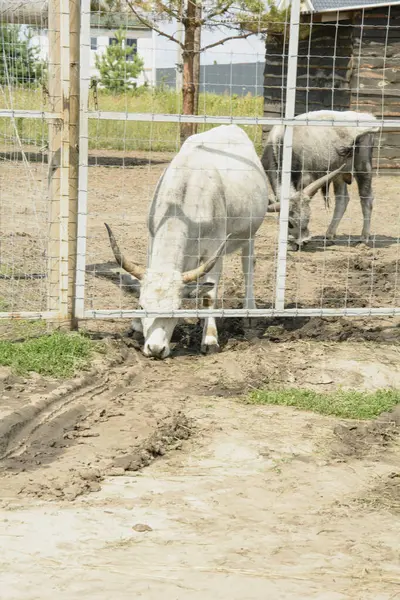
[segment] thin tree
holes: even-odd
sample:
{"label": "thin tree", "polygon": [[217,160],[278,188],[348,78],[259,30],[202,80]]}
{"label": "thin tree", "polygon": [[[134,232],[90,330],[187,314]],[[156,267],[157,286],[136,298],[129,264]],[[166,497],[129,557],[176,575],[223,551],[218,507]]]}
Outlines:
{"label": "thin tree", "polygon": [[121,29],[115,33],[114,43],[108,46],[104,54],[95,56],[95,65],[99,72],[99,82],[109,91],[115,93],[122,93],[135,88],[136,84],[135,80],[143,70],[144,62],[136,53],[134,48],[126,45],[126,36],[123,30]]}
{"label": "thin tree", "polygon": [[[286,25],[289,15],[289,10],[279,11],[272,0],[267,0],[267,5],[261,0],[212,0],[203,1],[199,0],[126,0],[129,7],[140,22],[160,35],[177,44],[182,48],[183,70],[182,99],[182,112],[186,115],[195,115],[198,111],[198,94],[200,70],[199,54],[233,40],[245,39],[258,34],[285,35],[287,32]],[[217,32],[222,27],[230,30],[229,34],[210,44],[201,47],[200,40],[200,34],[203,27]],[[184,31],[184,39],[181,43],[174,34],[169,34],[162,30],[160,23],[167,21],[180,23]],[[182,141],[195,132],[196,124],[181,124],[181,137]]]}

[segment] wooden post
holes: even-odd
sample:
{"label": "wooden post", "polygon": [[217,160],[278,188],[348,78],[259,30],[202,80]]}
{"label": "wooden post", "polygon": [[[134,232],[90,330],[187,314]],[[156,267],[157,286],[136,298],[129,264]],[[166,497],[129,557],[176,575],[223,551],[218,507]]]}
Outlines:
{"label": "wooden post", "polygon": [[79,134],[79,67],[80,45],[80,0],[65,0],[66,8],[61,14],[59,0],[49,0],[49,84],[50,110],[62,115],[63,125],[57,118],[49,124],[49,225],[48,260],[49,294],[48,309],[61,312],[60,318],[51,323],[50,327],[58,326],[67,329],[75,328],[74,307],[76,264],[78,184],[79,150],[78,146]]}
{"label": "wooden post", "polygon": [[71,320],[71,328],[77,328],[77,321],[75,317],[75,288],[76,268],[77,246],[77,232],[79,173],[79,127],[80,105],[80,0],[69,0],[70,4],[70,88],[69,105],[70,109],[69,134],[70,147],[69,154],[70,163],[69,176],[69,218],[68,231],[69,245],[68,310]]}
{"label": "wooden post", "polygon": [[[60,307],[60,203],[61,181],[61,138],[62,128],[59,119],[55,118],[49,121],[48,185],[49,197],[49,216],[48,261],[48,310],[58,311]],[[51,112],[61,115],[62,110],[61,93],[61,75],[60,4],[58,0],[50,0],[48,8],[48,34],[49,42],[48,73],[49,107]]]}

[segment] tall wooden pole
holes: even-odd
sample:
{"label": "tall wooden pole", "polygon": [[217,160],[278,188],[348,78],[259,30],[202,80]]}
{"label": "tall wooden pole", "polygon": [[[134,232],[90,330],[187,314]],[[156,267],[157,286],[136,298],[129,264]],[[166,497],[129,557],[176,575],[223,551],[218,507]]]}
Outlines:
{"label": "tall wooden pole", "polygon": [[69,139],[70,143],[69,156],[70,161],[69,170],[69,221],[68,228],[69,250],[68,305],[68,312],[71,319],[71,328],[77,328],[77,322],[75,316],[75,288],[77,245],[78,192],[79,184],[78,173],[79,175],[79,132],[80,88],[80,0],[69,0],[70,4],[70,73],[69,120]]}
{"label": "tall wooden pole", "polygon": [[61,311],[61,318],[51,322],[50,327],[58,326],[67,329],[76,328],[76,321],[74,316],[77,234],[78,173],[79,163],[79,91],[80,87],[79,74],[80,44],[80,0],[66,0],[67,11],[61,13],[59,0],[49,0],[49,95],[50,111],[62,116],[63,124],[58,118],[49,122],[49,231],[48,254],[48,310]]}
{"label": "tall wooden pole", "polygon": [[[62,127],[59,119],[55,118],[49,121],[48,189],[49,193],[49,231],[47,257],[48,261],[48,310],[58,311],[60,302],[60,207],[61,173],[61,145]],[[50,112],[55,113],[61,116],[62,110],[61,87],[61,53],[60,30],[60,4],[58,0],[50,0],[48,8],[48,36],[49,42],[48,75],[49,104]]]}

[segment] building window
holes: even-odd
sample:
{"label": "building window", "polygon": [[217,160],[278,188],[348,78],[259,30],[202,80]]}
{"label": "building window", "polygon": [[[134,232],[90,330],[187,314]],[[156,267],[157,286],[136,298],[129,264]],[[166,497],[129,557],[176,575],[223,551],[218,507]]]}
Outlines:
{"label": "building window", "polygon": [[133,51],[127,58],[128,61],[132,61],[134,60],[134,56],[137,52],[137,40],[128,38],[127,40],[126,38],[126,46],[133,49]]}
{"label": "building window", "polygon": [[91,50],[97,50],[97,38],[95,37],[91,37],[90,40],[90,46]]}
{"label": "building window", "polygon": [[118,40],[115,38],[109,38],[109,46],[116,45],[118,44]]}

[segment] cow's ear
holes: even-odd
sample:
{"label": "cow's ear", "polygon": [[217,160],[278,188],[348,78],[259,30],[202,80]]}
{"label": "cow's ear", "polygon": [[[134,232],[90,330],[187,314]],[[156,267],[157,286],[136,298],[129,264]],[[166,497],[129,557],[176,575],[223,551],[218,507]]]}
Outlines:
{"label": "cow's ear", "polygon": [[185,298],[192,298],[190,299],[200,298],[208,293],[214,287],[214,283],[210,282],[198,283],[189,284],[185,285],[183,294]]}

